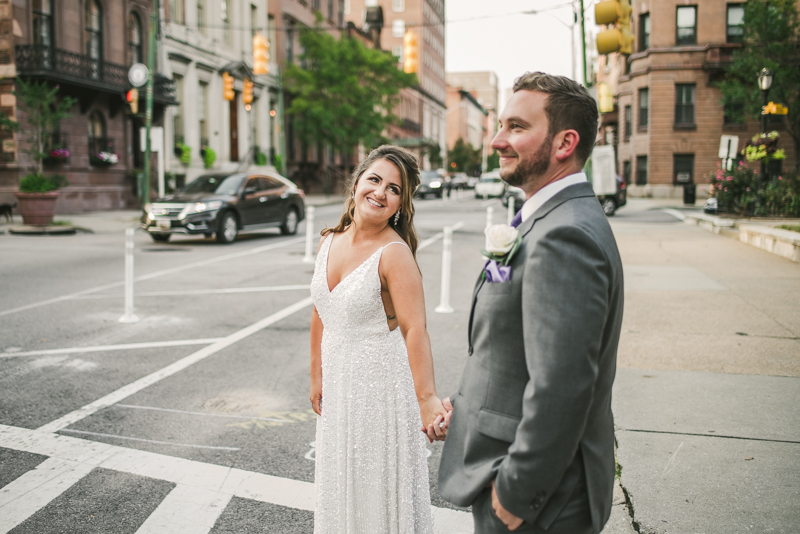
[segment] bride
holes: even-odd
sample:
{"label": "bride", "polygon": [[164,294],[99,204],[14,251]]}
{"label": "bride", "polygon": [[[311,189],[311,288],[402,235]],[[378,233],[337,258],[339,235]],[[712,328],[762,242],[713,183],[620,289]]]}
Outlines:
{"label": "bride", "polygon": [[418,239],[413,223],[412,196],[420,180],[418,156],[397,146],[384,145],[372,151],[353,173],[344,212],[337,227],[324,229],[310,291],[314,302],[311,325],[311,403],[317,415],[315,534],[427,534],[432,532],[428,471],[424,438],[443,439],[445,410],[436,393],[430,342],[427,331],[422,280],[415,256]]}

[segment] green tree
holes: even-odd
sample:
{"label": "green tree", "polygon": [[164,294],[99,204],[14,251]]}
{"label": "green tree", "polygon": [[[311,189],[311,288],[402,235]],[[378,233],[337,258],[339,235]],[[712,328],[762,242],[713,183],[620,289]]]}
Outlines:
{"label": "green tree", "polygon": [[361,142],[369,148],[383,141],[381,134],[389,124],[395,123],[398,119],[391,112],[399,101],[399,90],[417,84],[416,74],[408,74],[397,68],[397,59],[390,52],[367,48],[359,40],[349,37],[344,31],[338,40],[318,27],[301,30],[300,41],[304,49],[302,65],[291,64],[285,69],[284,84],[291,97],[287,112],[294,120],[294,125],[303,143],[326,143],[339,148],[345,156]]}
{"label": "green tree", "polygon": [[775,73],[769,95],[770,100],[788,106],[787,129],[794,143],[795,153],[795,170],[800,166],[800,68],[800,41],[800,20],[795,0],[749,0],[745,5],[743,46],[733,52],[733,61],[726,70],[724,80],[719,84],[726,113],[732,118],[744,119],[745,115],[760,120],[763,101],[762,94],[757,82],[757,73],[766,67]]}
{"label": "green tree", "polygon": [[492,154],[487,157],[487,167],[484,172],[487,172],[497,168],[499,168],[499,154],[497,151],[493,151]]}
{"label": "green tree", "polygon": [[[476,175],[480,172],[481,162],[481,148],[474,148],[462,138],[456,140],[452,149],[448,151],[448,159],[450,163],[449,170],[457,172],[464,172],[470,175]],[[451,165],[455,162],[455,168]]]}
{"label": "green tree", "polygon": [[423,148],[423,155],[426,155],[429,159],[430,164],[432,169],[438,169],[443,167],[444,161],[441,155],[441,150],[439,145],[434,142],[426,144]]}
{"label": "green tree", "polygon": [[[20,150],[30,155],[35,165],[35,173],[41,176],[43,172],[43,165],[42,160],[47,156],[50,149],[55,147],[48,146],[49,140],[57,128],[60,120],[71,116],[68,112],[77,101],[71,97],[65,97],[58,102],[57,95],[59,90],[59,86],[50,86],[45,82],[27,82],[21,78],[17,78],[18,90],[13,92],[18,100],[18,106],[27,116],[27,127],[21,135],[21,140],[28,143],[30,147]],[[5,115],[0,115],[0,127],[13,131],[19,131],[20,127],[19,123]]]}

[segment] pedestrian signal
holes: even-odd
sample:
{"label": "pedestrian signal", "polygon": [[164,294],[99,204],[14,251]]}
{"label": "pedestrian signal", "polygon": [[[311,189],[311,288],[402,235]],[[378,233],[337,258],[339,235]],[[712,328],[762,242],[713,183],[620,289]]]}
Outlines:
{"label": "pedestrian signal", "polygon": [[244,80],[242,97],[244,104],[248,106],[252,103],[253,99],[253,87],[254,85],[252,81],[246,78]]}
{"label": "pedestrian signal", "polygon": [[138,95],[138,89],[134,88],[128,90],[126,94],[126,99],[129,105],[131,113],[135,115],[138,111],[139,96]]}
{"label": "pedestrian signal", "polygon": [[414,73],[418,72],[418,40],[416,34],[413,32],[409,31],[405,33],[404,42],[404,72],[409,73]]}
{"label": "pedestrian signal", "polygon": [[269,41],[260,32],[253,36],[253,71],[255,75],[264,75],[268,74],[269,50]]}
{"label": "pedestrian signal", "polygon": [[629,0],[607,0],[595,4],[595,23],[602,25],[615,25],[616,27],[598,33],[596,40],[598,54],[605,54],[616,52],[624,54],[632,54],[634,38],[631,32],[631,18],[632,8]]}
{"label": "pedestrian signal", "polygon": [[223,95],[224,99],[230,101],[234,100],[235,96],[234,85],[234,78],[225,71],[222,76],[223,80]]}

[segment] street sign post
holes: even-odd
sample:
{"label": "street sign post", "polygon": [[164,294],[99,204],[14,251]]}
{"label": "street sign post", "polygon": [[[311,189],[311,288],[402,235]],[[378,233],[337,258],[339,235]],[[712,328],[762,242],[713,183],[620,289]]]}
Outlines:
{"label": "street sign post", "polygon": [[723,167],[728,170],[731,170],[733,162],[738,150],[738,143],[739,141],[738,136],[728,135],[722,135],[721,137],[718,157],[723,160]]}

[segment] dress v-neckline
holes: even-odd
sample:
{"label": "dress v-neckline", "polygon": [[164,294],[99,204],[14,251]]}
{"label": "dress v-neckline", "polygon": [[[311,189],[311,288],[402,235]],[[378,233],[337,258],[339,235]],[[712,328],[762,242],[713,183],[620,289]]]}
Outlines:
{"label": "dress v-neckline", "polygon": [[328,291],[328,294],[332,294],[336,289],[352,275],[362,267],[380,251],[387,245],[380,247],[376,250],[359,265],[345,276],[331,289],[329,285],[328,276],[328,263],[333,240],[333,232],[331,232],[331,236],[328,245],[325,257],[325,286]]}

